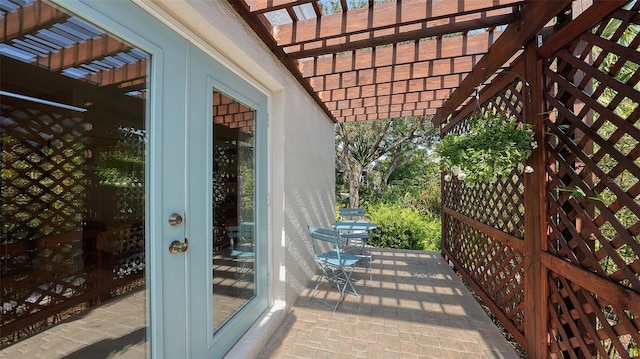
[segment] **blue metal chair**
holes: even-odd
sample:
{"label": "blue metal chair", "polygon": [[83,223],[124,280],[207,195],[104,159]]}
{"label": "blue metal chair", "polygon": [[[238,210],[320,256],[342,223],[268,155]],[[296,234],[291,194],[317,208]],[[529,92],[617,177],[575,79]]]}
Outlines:
{"label": "blue metal chair", "polygon": [[[367,261],[369,273],[371,273],[372,262],[373,260],[371,253],[366,253],[365,247],[368,243],[368,239],[370,236],[369,231],[365,230],[340,230],[341,241],[344,251],[361,256],[361,257]],[[341,222],[356,221],[365,221],[365,210],[362,208],[347,208],[339,208],[339,219]]]}
{"label": "blue metal chair", "polygon": [[252,223],[242,223],[238,226],[227,226],[227,233],[230,243],[231,251],[230,256],[236,264],[236,269],[234,275],[234,279],[233,288],[237,285],[239,281],[244,280],[250,282],[254,281],[253,274],[254,276],[253,264],[255,260],[254,243],[253,244],[254,232],[254,227]]}
{"label": "blue metal chair", "polygon": [[[357,262],[361,260],[361,257],[347,253],[341,252],[340,237],[338,232],[334,230],[323,229],[312,226],[308,226],[310,236],[312,243],[315,262],[317,263],[322,272],[311,295],[310,300],[316,300],[332,308],[334,314],[347,293],[351,293],[357,297],[359,297],[351,279],[353,271]],[[319,287],[325,282],[338,290],[338,298],[335,305],[317,297]]]}
{"label": "blue metal chair", "polygon": [[[364,230],[349,230],[340,232],[344,247],[350,250],[355,250],[359,251],[359,254],[364,254],[364,248],[369,237],[368,231]],[[363,208],[339,208],[339,217],[340,221],[355,221],[364,220],[365,212]]]}
{"label": "blue metal chair", "polygon": [[346,207],[348,208],[340,208],[339,211],[339,216],[341,221],[346,220],[360,220],[364,219],[365,214],[365,210],[362,208],[352,208]]}

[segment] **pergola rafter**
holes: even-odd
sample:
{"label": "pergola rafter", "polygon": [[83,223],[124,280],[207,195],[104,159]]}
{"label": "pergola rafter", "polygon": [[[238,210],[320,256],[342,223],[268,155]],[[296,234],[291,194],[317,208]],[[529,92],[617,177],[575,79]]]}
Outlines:
{"label": "pergola rafter", "polygon": [[452,60],[457,61],[464,56],[484,55],[491,44],[501,35],[502,31],[488,31],[464,36],[438,38],[431,40],[378,48],[374,51],[360,51],[302,60],[298,62],[300,71],[305,78],[328,74],[332,74],[356,70],[370,70],[387,65],[395,65],[410,64],[416,67],[430,64],[421,64],[421,62],[430,61]]}
{"label": "pergola rafter", "polygon": [[44,5],[39,2],[34,2],[18,9],[17,11],[5,13],[3,16],[0,16],[0,39],[4,42],[11,39],[33,33],[37,30],[42,28],[47,27],[64,20],[70,17],[63,12],[53,7]]}
{"label": "pergola rafter", "polygon": [[83,64],[91,63],[92,61],[101,59],[107,56],[112,56],[120,52],[125,52],[132,49],[128,46],[106,34],[104,34],[96,38],[92,38],[82,42],[79,42],[55,52],[49,53],[38,58],[38,65],[51,71],[56,72],[72,66],[80,66]]}
{"label": "pergola rafter", "polygon": [[306,0],[229,0],[235,9],[333,120],[339,122],[381,119],[399,116],[418,116],[433,115],[443,105],[502,35],[505,28],[514,23],[522,24],[520,12],[523,6],[531,2],[518,0],[476,0],[472,1],[426,0],[368,1],[359,8],[352,8],[349,1],[335,1],[331,10],[328,1]]}
{"label": "pergola rafter", "polygon": [[[408,30],[404,32],[399,32],[398,28],[386,30],[375,30],[370,32],[366,35],[362,34],[354,34],[339,38],[338,37],[309,41],[302,43],[294,44],[285,48],[288,59],[298,59],[321,56],[343,52],[359,50],[363,48],[370,48],[413,41],[436,39],[448,34],[465,33],[478,28],[493,28],[508,23],[514,19],[513,13],[489,18],[481,18],[465,21],[457,22],[437,21],[438,24],[427,27],[423,25],[419,27],[417,26],[407,25],[406,29],[417,28],[414,30]],[[377,32],[382,35],[373,36],[371,35]],[[295,51],[296,44],[299,49]]]}

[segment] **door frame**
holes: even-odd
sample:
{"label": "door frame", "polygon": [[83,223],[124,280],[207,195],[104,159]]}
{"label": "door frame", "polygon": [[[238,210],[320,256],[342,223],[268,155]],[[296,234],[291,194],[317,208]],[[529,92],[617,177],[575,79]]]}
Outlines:
{"label": "door frame", "polygon": [[[216,358],[227,352],[269,306],[268,261],[269,243],[268,239],[267,176],[267,117],[268,99],[266,95],[193,45],[190,49],[189,74],[190,83],[187,128],[187,165],[188,169],[187,190],[187,212],[191,219],[187,228],[188,237],[195,247],[189,256],[188,270],[190,279],[187,290],[189,294],[190,350],[194,357]],[[238,312],[214,334],[212,305],[213,287],[212,275],[213,271],[213,196],[211,182],[213,174],[213,104],[212,95],[214,89],[227,95],[255,110],[254,152],[255,174],[255,256],[255,296]]]}
{"label": "door frame", "polygon": [[[186,293],[184,281],[186,271],[185,256],[168,256],[168,246],[172,240],[184,238],[184,229],[170,226],[167,220],[172,212],[184,212],[184,191],[172,191],[176,188],[185,188],[185,177],[175,176],[176,168],[163,165],[162,158],[167,163],[184,164],[185,152],[184,146],[167,146],[171,139],[185,137],[185,101],[171,101],[185,96],[186,59],[185,54],[187,41],[132,2],[122,1],[116,6],[107,1],[73,0],[52,0],[58,5],[150,54],[148,93],[151,94],[147,100],[145,127],[147,131],[146,167],[145,176],[146,188],[145,199],[145,242],[147,307],[146,312],[148,354],[156,358],[185,357],[185,349],[173,344],[169,338],[186,343],[187,336],[185,316],[186,298],[175,293]],[[174,51],[181,47],[184,51]],[[163,86],[169,82],[173,86]],[[170,286],[165,283],[177,283]]]}
{"label": "door frame", "polygon": [[[268,182],[268,92],[231,70],[215,57],[201,51],[184,36],[153,13],[131,1],[119,1],[117,7],[108,1],[74,0],[49,0],[108,32],[151,54],[148,89],[151,95],[147,100],[146,128],[148,133],[145,209],[146,272],[148,353],[154,357],[189,357],[193,351],[190,347],[191,303],[188,296],[190,286],[186,279],[192,263],[188,255],[168,254],[169,243],[196,235],[189,225],[171,227],[167,221],[172,212],[184,215],[187,225],[192,214],[185,201],[190,184],[187,176],[176,176],[176,172],[187,173],[188,152],[186,146],[173,145],[175,138],[181,138],[180,143],[190,143],[188,86],[189,64],[195,49],[242,85],[238,91],[224,85],[213,77],[207,79],[208,85],[234,92],[240,99],[250,100],[241,94],[247,90],[261,97],[259,101],[250,104],[258,111],[260,120],[256,119],[256,125],[263,126],[256,148],[256,192],[261,194],[256,200],[256,236],[262,238],[261,272],[257,292],[263,304],[258,313],[254,312],[250,325],[270,306],[272,295],[269,280],[271,276],[270,253]],[[239,336],[249,328],[229,325],[229,332]],[[219,342],[210,336],[205,346],[210,350]],[[212,243],[212,230],[208,233],[207,242]],[[210,281],[212,271],[210,263],[207,272]],[[211,105],[207,113],[210,117]]]}

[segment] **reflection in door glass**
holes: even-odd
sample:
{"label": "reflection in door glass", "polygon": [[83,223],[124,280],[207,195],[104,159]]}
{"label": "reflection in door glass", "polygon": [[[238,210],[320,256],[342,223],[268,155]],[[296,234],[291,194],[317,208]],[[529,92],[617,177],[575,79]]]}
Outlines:
{"label": "reflection in door glass", "polygon": [[146,357],[145,230],[144,226],[146,143],[145,120],[147,73],[150,58],[148,54],[106,33],[99,28],[48,3],[31,0],[5,0],[0,7],[1,38],[0,51],[1,226],[0,241],[0,357],[57,357],[80,358],[109,357]]}
{"label": "reflection in door glass", "polygon": [[213,147],[213,237],[215,242],[213,252],[213,315],[214,331],[217,330],[245,305],[256,294],[255,281],[255,182],[254,140],[255,126],[255,111],[243,104],[224,94],[214,90],[213,99],[214,142]]}

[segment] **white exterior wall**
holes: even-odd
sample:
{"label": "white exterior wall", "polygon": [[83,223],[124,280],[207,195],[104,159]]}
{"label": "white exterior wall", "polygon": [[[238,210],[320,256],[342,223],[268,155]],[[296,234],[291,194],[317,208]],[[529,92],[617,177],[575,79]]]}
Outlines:
{"label": "white exterior wall", "polygon": [[307,287],[316,270],[307,233],[307,224],[326,227],[334,221],[335,191],[335,175],[334,124],[306,92],[297,81],[236,13],[226,0],[199,1],[195,0],[132,0],[148,11],[264,92],[269,96],[269,155],[270,205],[269,212],[270,234],[270,262],[271,310],[263,316],[230,352],[227,356],[236,358],[255,357],[283,319],[288,310]]}

